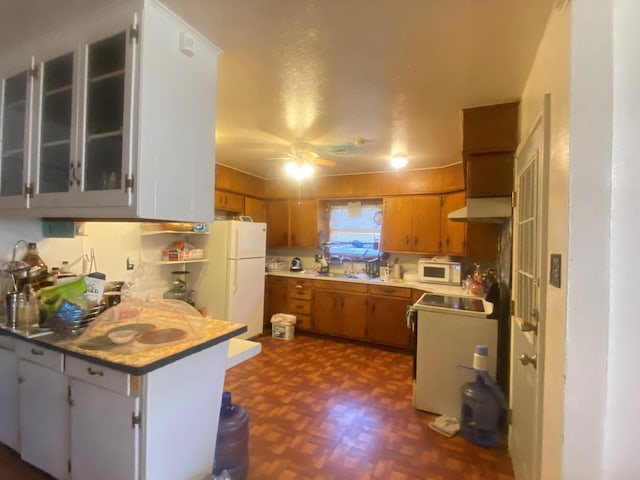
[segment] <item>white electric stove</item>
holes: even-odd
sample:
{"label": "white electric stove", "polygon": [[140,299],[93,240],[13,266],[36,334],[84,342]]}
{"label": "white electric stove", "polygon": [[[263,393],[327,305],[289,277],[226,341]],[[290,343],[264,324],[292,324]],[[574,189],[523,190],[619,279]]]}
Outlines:
{"label": "white electric stove", "polygon": [[412,307],[417,311],[416,330],[416,358],[413,401],[415,408],[437,414],[460,417],[461,399],[460,388],[466,383],[475,379],[472,371],[458,367],[458,365],[471,366],[476,345],[487,345],[489,349],[489,374],[495,379],[496,369],[498,321],[487,317],[491,312],[492,304],[485,301],[480,297],[461,296],[457,294],[425,293]]}

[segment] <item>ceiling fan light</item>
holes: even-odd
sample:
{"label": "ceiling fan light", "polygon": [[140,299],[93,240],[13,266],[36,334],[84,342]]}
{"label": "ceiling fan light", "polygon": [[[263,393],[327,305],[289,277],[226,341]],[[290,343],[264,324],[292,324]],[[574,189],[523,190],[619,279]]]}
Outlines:
{"label": "ceiling fan light", "polygon": [[408,161],[406,154],[394,154],[391,158],[391,166],[394,168],[399,169],[404,167],[407,165]]}
{"label": "ceiling fan light", "polygon": [[286,173],[291,176],[297,179],[301,179],[309,176],[313,174],[314,169],[310,164],[306,162],[300,163],[292,161],[285,164],[284,168]]}

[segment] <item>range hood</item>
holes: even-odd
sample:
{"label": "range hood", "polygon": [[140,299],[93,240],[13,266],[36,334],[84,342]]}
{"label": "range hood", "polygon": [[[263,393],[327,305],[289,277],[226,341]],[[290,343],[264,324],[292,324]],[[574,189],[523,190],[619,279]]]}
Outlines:
{"label": "range hood", "polygon": [[448,218],[453,221],[485,223],[501,223],[512,216],[512,202],[511,197],[487,197],[485,198],[467,198],[467,205],[460,209],[452,212],[448,214]]}

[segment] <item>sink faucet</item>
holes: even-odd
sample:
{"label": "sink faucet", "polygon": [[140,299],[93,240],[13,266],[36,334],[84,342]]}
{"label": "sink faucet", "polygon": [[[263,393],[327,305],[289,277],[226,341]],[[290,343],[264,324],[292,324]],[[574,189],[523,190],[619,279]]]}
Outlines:
{"label": "sink faucet", "polygon": [[[349,275],[353,275],[353,260],[349,257],[342,257],[341,259],[341,263],[343,266],[343,273]],[[349,263],[348,269],[344,266],[345,262]]]}

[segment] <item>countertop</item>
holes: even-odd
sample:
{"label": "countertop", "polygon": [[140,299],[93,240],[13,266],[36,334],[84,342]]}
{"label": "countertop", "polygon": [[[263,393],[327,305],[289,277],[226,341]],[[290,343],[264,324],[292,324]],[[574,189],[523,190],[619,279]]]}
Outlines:
{"label": "countertop", "polygon": [[[231,339],[247,330],[246,325],[215,319],[203,318],[201,327],[195,335],[183,341],[155,345],[137,352],[132,352],[124,346],[114,345],[104,349],[88,349],[80,347],[80,339],[89,340],[102,332],[96,331],[92,334],[87,331],[80,336],[69,339],[64,339],[53,333],[30,338],[20,332],[15,331],[5,328],[0,328],[0,335],[8,336],[85,360],[133,375],[143,375],[183,358]],[[221,369],[226,369],[228,365],[220,365]]]}
{"label": "countertop", "polygon": [[294,278],[306,278],[320,280],[324,280],[365,284],[376,285],[387,285],[397,287],[410,288],[435,293],[447,295],[455,295],[481,298],[482,297],[467,294],[463,290],[461,286],[426,283],[414,281],[396,280],[385,281],[378,279],[369,279],[347,278],[341,273],[333,273],[328,275],[324,275],[313,273],[306,271],[301,272],[281,271],[267,272],[266,275]]}
{"label": "countertop", "polygon": [[480,316],[484,317],[491,314],[493,310],[493,305],[489,302],[485,301],[482,296],[468,294],[463,291],[462,286],[437,284],[399,280],[384,281],[379,279],[371,279],[345,278],[342,273],[336,273],[328,275],[323,275],[305,271],[301,272],[280,271],[278,272],[268,272],[267,275],[295,278],[304,278],[342,282],[346,282],[376,285],[387,285],[395,287],[411,288],[422,291],[426,293],[433,293],[443,295],[466,297],[477,298],[482,300],[484,307],[484,312],[465,312],[453,309],[437,307],[419,307],[419,309],[440,312],[451,312],[465,315]]}

